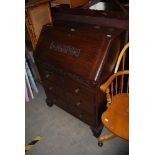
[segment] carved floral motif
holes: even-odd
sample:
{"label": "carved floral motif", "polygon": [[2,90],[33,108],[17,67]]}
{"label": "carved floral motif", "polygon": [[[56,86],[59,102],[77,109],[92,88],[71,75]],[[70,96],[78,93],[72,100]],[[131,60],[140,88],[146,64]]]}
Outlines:
{"label": "carved floral motif", "polygon": [[50,45],[50,49],[53,49],[53,52],[66,53],[64,54],[72,55],[78,57],[80,53],[80,49],[75,47],[63,44],[58,43],[54,41],[52,41]]}

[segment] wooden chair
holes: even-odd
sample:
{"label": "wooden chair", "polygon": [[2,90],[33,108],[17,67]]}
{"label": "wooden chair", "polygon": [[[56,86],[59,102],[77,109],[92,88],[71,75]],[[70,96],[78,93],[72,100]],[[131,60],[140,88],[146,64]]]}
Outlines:
{"label": "wooden chair", "polygon": [[129,69],[125,70],[126,65],[128,62],[126,63],[127,53],[129,45],[129,43],[127,43],[122,50],[120,54],[115,68],[114,73],[105,83],[100,86],[101,91],[105,92],[106,93],[107,105],[107,110],[102,114],[101,119],[103,124],[111,133],[103,135],[98,138],[98,145],[101,146],[103,145],[103,141],[107,140],[116,136],[118,136],[127,140],[129,139]]}

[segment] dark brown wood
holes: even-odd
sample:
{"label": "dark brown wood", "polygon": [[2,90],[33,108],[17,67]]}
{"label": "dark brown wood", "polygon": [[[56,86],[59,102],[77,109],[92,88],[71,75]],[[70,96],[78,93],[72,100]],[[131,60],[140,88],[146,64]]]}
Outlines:
{"label": "dark brown wood", "polygon": [[95,24],[103,26],[108,26],[113,25],[113,27],[126,29],[126,31],[129,27],[129,24],[127,20],[122,21],[122,20],[115,18],[107,19],[107,18],[103,16],[104,17],[97,17],[83,16],[83,17],[80,15],[65,14],[61,14],[59,13],[55,15],[56,19],[58,20],[67,21],[71,21],[84,23],[91,24]]}
{"label": "dark brown wood", "polygon": [[[95,3],[96,3],[95,1],[91,1],[91,2],[80,8],[69,9],[69,8],[63,6],[63,5],[59,7],[53,8],[52,9],[53,20],[56,21],[56,20],[69,21],[73,21],[81,23],[95,24],[100,25],[113,27],[120,28],[128,30],[129,26],[129,17],[128,10],[127,8],[124,12],[124,7],[122,7],[122,5],[119,6],[114,3],[114,1],[110,1],[104,2],[105,6],[104,10],[90,10],[89,7]],[[96,0],[98,1],[100,0]]]}
{"label": "dark brown wood", "polygon": [[110,76],[113,71],[121,48],[124,41],[124,30],[115,28],[93,25],[78,23],[57,21],[53,27],[49,24],[43,27],[36,49],[34,56],[45,90],[47,97],[51,103],[57,105],[92,127],[94,131],[98,129],[101,122],[100,120],[102,112],[105,110],[105,97],[99,88],[101,83],[103,83]]}

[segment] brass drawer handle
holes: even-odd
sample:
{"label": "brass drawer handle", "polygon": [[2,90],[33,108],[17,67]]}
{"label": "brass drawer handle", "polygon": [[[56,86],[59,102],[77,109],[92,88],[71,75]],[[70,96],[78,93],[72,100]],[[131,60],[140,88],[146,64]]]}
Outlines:
{"label": "brass drawer handle", "polygon": [[52,89],[53,91],[53,87],[49,87],[50,92]]}
{"label": "brass drawer handle", "polygon": [[80,89],[78,88],[77,87],[74,91],[75,93],[79,93]]}
{"label": "brass drawer handle", "polygon": [[45,77],[48,78],[51,76],[48,74],[46,74]]}
{"label": "brass drawer handle", "polygon": [[77,102],[76,105],[76,106],[80,106],[81,102]]}

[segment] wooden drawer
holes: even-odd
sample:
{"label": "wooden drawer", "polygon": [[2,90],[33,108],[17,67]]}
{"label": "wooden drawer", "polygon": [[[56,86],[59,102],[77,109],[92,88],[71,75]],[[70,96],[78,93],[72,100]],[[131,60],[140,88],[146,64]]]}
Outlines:
{"label": "wooden drawer", "polygon": [[[66,96],[68,103],[72,105],[76,108],[80,109],[80,110],[92,115],[96,114],[95,113],[95,107],[96,109],[95,104],[92,104],[93,101],[91,102],[85,100],[81,97],[76,97],[75,99],[74,95],[73,95],[70,93],[66,92]],[[83,95],[85,95],[84,93]]]}
{"label": "wooden drawer", "polygon": [[65,83],[67,86],[66,88],[68,93],[70,94],[67,96],[73,96],[75,100],[75,101],[79,101],[79,99],[82,103],[83,102],[90,104],[93,104],[94,102],[94,92],[89,89],[85,87],[81,84],[77,82],[74,80],[67,78],[69,79],[65,79]]}
{"label": "wooden drawer", "polygon": [[48,81],[56,85],[60,86],[76,98],[78,99],[80,98],[84,101],[86,101],[91,104],[93,104],[94,100],[94,95],[95,93],[93,89],[90,89],[85,86],[82,86],[84,85],[80,83],[75,80],[71,79],[70,77],[55,73],[51,68],[45,65],[41,64],[39,66],[39,70],[43,81]]}
{"label": "wooden drawer", "polygon": [[46,93],[48,97],[51,101],[54,104],[65,110],[70,113],[74,116],[83,121],[91,126],[95,126],[95,115],[91,115],[86,113],[87,112],[82,111],[78,108],[70,104],[66,101],[61,99],[61,98],[56,95],[53,94],[45,89]]}
{"label": "wooden drawer", "polygon": [[90,125],[91,126],[95,126],[95,115],[90,115],[82,111],[75,107],[70,104],[68,106],[68,110],[67,111],[74,115],[74,116],[78,118],[84,122]]}
{"label": "wooden drawer", "polygon": [[62,88],[47,82],[46,82],[44,83],[43,84],[45,89],[47,93],[47,97],[48,96],[51,94],[53,94],[59,96],[59,98],[63,99],[62,100],[67,102],[67,103],[71,104],[77,108],[90,114],[94,115],[95,113],[95,105],[90,102],[83,100],[83,98],[77,97],[75,99],[74,94],[73,96],[70,92],[69,94],[65,89],[62,89]]}
{"label": "wooden drawer", "polygon": [[66,99],[66,92],[60,87],[48,82],[43,82],[44,88],[45,88],[47,93],[50,94],[54,94],[58,96],[62,99]]}
{"label": "wooden drawer", "polygon": [[68,106],[67,102],[63,100],[58,96],[52,93],[45,89],[45,91],[47,95],[48,99],[50,99],[52,103],[56,105],[65,110],[68,110]]}
{"label": "wooden drawer", "polygon": [[40,67],[40,71],[39,69],[43,83],[49,82],[55,85],[63,87],[64,83],[64,78],[58,75],[50,70],[43,68]]}
{"label": "wooden drawer", "polygon": [[[63,100],[69,102],[67,103],[71,104],[77,108],[81,109],[81,110],[94,115],[95,113],[95,104],[91,104],[94,102],[92,100],[91,103],[88,99],[88,101],[84,99],[84,97],[79,95],[75,96],[77,95],[73,95],[73,93],[70,93],[65,90],[67,89],[61,89],[63,88],[56,85],[53,83],[51,83],[46,81],[44,82],[43,83],[44,87],[46,90],[48,94],[54,94],[58,96]],[[84,93],[83,95],[85,95]]]}

